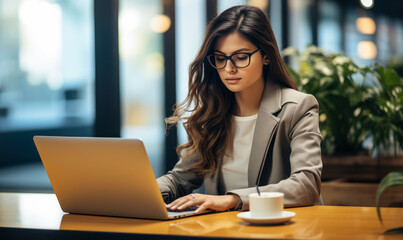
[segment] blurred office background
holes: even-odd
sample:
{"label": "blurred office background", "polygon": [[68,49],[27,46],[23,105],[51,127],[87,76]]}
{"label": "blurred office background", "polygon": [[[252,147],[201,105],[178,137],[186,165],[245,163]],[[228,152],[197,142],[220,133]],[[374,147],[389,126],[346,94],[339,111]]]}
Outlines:
{"label": "blurred office background", "polygon": [[204,34],[204,29],[209,20],[229,7],[240,4],[249,4],[262,8],[271,21],[280,49],[291,45],[303,50],[309,43],[337,53],[342,53],[363,65],[376,61],[385,65],[403,63],[403,1],[383,0],[202,0],[0,0],[0,191],[51,191],[51,187],[32,140],[33,135],[85,136],[139,138],[144,140],[156,177],[160,176],[173,166],[177,159],[174,147],[186,141],[186,135],[181,127],[165,133],[164,118],[172,113],[172,105],[183,100],[187,93],[188,66],[196,55]]}

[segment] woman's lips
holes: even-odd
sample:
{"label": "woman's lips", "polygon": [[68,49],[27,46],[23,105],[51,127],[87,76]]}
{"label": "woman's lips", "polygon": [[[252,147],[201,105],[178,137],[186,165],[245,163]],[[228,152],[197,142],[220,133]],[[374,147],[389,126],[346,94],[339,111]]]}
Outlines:
{"label": "woman's lips", "polygon": [[226,82],[229,84],[236,84],[242,79],[240,78],[236,78],[230,77],[232,78],[225,78]]}

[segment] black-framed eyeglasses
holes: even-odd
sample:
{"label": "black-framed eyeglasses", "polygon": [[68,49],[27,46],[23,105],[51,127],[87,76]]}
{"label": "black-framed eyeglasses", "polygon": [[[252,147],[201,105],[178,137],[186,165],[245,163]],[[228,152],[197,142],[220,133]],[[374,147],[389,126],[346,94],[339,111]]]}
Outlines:
{"label": "black-framed eyeglasses", "polygon": [[211,66],[217,69],[222,69],[226,67],[227,63],[229,59],[233,65],[238,68],[245,68],[249,66],[251,60],[251,56],[261,50],[262,49],[258,49],[250,53],[246,53],[242,52],[239,53],[235,53],[229,56],[227,56],[223,54],[212,54],[207,56],[207,58]]}

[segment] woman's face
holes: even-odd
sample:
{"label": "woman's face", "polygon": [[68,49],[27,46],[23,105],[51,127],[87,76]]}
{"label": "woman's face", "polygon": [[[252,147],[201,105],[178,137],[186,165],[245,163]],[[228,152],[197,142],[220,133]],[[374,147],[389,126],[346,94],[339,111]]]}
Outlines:
{"label": "woman's face", "polygon": [[[250,65],[244,68],[239,68],[233,65],[231,61],[222,57],[218,57],[215,59],[222,64],[226,60],[226,66],[222,69],[217,69],[220,78],[224,85],[231,91],[235,93],[249,92],[254,93],[257,87],[261,90],[264,85],[263,70],[263,66],[269,63],[266,57],[263,57],[261,51],[258,51],[250,56]],[[229,56],[236,53],[251,53],[258,49],[258,48],[239,33],[235,32],[228,35],[218,38],[215,48],[214,54]],[[238,58],[240,62],[245,60],[241,59],[246,55],[242,56],[238,55],[242,58]]]}

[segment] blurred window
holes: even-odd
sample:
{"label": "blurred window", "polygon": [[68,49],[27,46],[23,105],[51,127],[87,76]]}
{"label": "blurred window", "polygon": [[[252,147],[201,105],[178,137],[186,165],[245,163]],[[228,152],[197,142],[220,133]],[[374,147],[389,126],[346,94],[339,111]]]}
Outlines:
{"label": "blurred window", "polygon": [[92,123],[94,110],[93,90],[94,80],[94,66],[93,9],[92,0],[71,0],[67,1],[59,0],[0,0],[0,131],[46,128],[54,126],[61,126],[79,122]]}
{"label": "blurred window", "polygon": [[[377,33],[375,37],[378,49],[377,56],[378,60],[384,64],[388,63],[393,57],[398,57],[399,49],[401,53],[402,40],[400,38],[400,48],[399,45],[399,21],[395,21],[383,16],[377,18],[376,26],[377,28]],[[401,58],[403,55],[400,55]]]}
{"label": "blurred window", "polygon": [[[176,58],[177,62],[176,73],[177,78],[176,82],[177,102],[180,103],[186,98],[188,90],[189,72],[189,66],[195,58],[199,50],[203,40],[203,36],[206,24],[206,5],[205,0],[177,0],[176,2]],[[182,125],[178,124],[178,144],[184,144],[187,140],[187,135]]]}
{"label": "blurred window", "polygon": [[270,3],[270,21],[277,43],[278,47],[280,51],[280,53],[283,48],[282,43],[282,20],[281,1],[283,0],[271,0]]}
{"label": "blurred window", "polygon": [[163,10],[162,0],[121,0],[119,8],[119,43],[120,65],[121,92],[123,121],[122,125],[121,136],[125,138],[140,138],[144,141],[154,172],[157,177],[164,173],[163,156],[164,143],[165,139],[164,124],[164,67],[163,44],[163,33],[169,29],[171,22],[169,18],[162,14]]}
{"label": "blurred window", "polygon": [[335,53],[341,53],[341,42],[342,38],[340,22],[340,10],[339,6],[336,2],[332,1],[320,1],[319,4],[320,14],[318,34],[318,38],[319,47]]}
{"label": "blurred window", "polygon": [[237,5],[243,5],[248,3],[248,0],[234,0],[230,1],[226,0],[218,0],[217,3],[217,8],[218,14],[222,13],[222,12],[231,7]]}
{"label": "blurred window", "polygon": [[[379,50],[376,42],[375,41],[375,32],[380,33],[377,25],[382,24],[379,22],[374,23],[374,16],[371,15],[370,12],[366,11],[361,8],[349,7],[351,8],[347,8],[346,14],[345,37],[345,55],[351,58],[358,64],[362,66],[366,65],[366,66],[370,65],[374,61],[378,61],[378,54]],[[375,28],[373,32],[369,33],[360,28],[359,20],[363,18],[368,19],[375,24]],[[389,47],[385,46],[384,50],[389,56]],[[388,35],[384,35],[382,40],[389,39]],[[368,27],[367,21],[363,26]]]}
{"label": "blurred window", "polygon": [[403,21],[399,20],[397,20],[395,21],[396,27],[396,47],[397,53],[396,51],[397,56],[394,56],[399,59],[399,57],[402,62],[403,60]]}
{"label": "blurred window", "polygon": [[218,14],[219,14],[231,7],[238,5],[249,5],[257,7],[263,10],[264,11],[266,11],[269,5],[269,0],[232,0],[230,1],[226,0],[218,0],[217,3],[217,8]]}
{"label": "blurred window", "polygon": [[[299,51],[303,51],[307,45],[312,44],[312,28],[310,20],[310,9],[312,9],[312,0],[288,0],[289,12],[288,17],[289,15],[289,26],[288,30],[289,36],[289,42],[290,46],[296,47]],[[284,49],[289,46],[283,46]]]}

